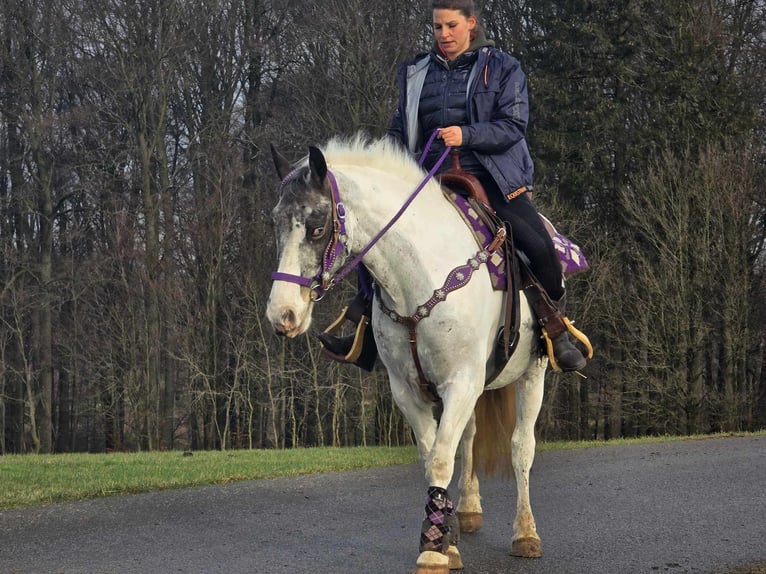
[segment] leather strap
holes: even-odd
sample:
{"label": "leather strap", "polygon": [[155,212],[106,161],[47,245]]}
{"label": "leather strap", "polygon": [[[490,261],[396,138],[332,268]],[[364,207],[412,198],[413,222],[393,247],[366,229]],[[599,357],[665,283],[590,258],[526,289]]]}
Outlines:
{"label": "leather strap", "polygon": [[522,271],[522,283],[524,291],[534,310],[540,325],[551,339],[555,339],[560,335],[568,330],[564,320],[564,316],[560,311],[557,306],[550,298],[525,261],[520,258],[520,263]]}
{"label": "leather strap", "polygon": [[[383,302],[379,295],[378,300],[383,313],[395,322],[405,325],[408,329],[410,348],[418,376],[420,388],[425,398],[437,404],[437,408],[440,412],[441,400],[432,381],[427,379],[424,372],[418,355],[417,344],[417,326],[419,322],[429,316],[433,308],[447,297],[449,293],[462,287],[469,282],[473,274],[481,265],[485,264],[493,252],[501,247],[506,239],[506,227],[500,227],[489,245],[481,250],[465,264],[454,269],[449,274],[441,288],[436,289],[430,299],[418,306],[414,314],[407,316],[403,316],[388,308]],[[435,416],[439,419],[440,414]]]}

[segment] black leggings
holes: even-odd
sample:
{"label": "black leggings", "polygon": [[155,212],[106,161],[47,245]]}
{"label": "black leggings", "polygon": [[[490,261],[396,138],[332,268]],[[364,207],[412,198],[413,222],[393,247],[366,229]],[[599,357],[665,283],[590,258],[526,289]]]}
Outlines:
{"label": "black leggings", "polygon": [[559,300],[565,294],[562,282],[562,268],[559,258],[549,234],[540,217],[537,210],[526,193],[508,202],[501,196],[499,189],[492,178],[481,178],[481,182],[484,187],[492,206],[500,218],[510,223],[512,228],[513,239],[515,246],[526,254],[530,261],[531,269],[551,298],[555,301]]}

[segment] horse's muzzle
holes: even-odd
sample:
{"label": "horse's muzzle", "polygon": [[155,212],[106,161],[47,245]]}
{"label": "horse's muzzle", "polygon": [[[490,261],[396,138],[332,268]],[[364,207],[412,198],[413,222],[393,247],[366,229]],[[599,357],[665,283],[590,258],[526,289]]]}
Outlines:
{"label": "horse's muzzle", "polygon": [[274,330],[277,335],[284,336],[291,338],[301,335],[306,329],[302,328],[302,323],[298,321],[296,311],[290,307],[285,307],[278,310],[275,317],[271,319],[271,314],[269,314],[271,323]]}

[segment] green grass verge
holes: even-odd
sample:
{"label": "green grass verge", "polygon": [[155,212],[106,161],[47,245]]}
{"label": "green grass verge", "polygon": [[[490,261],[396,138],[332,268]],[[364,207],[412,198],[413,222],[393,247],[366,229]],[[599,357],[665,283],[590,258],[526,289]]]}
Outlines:
{"label": "green grass verge", "polygon": [[766,562],[760,562],[760,563],[742,566],[730,571],[728,574],[766,574]]}
{"label": "green grass verge", "polygon": [[[282,450],[198,451],[184,457],[180,451],[106,454],[12,455],[0,456],[0,510],[115,495],[261,479],[353,470],[413,463],[418,460],[415,447],[356,447],[352,448],[313,448]],[[730,436],[764,436],[764,433],[683,437],[647,437],[639,439],[619,439],[608,441],[538,442],[538,452],[687,440],[697,440]]]}
{"label": "green grass verge", "polygon": [[412,463],[418,459],[415,447],[386,448],[382,447],[357,447],[353,448],[314,448],[283,450],[196,451],[192,456],[183,456],[180,451],[106,454],[102,455],[80,454],[0,456],[0,509],[5,509],[115,495],[269,478],[286,477],[326,472],[343,471]]}
{"label": "green grass verge", "polygon": [[550,450],[570,450],[611,446],[660,443],[717,439],[731,437],[762,436],[766,436],[766,430],[754,432],[738,432],[701,435],[679,436],[664,435],[658,436],[649,436],[637,438],[618,438],[607,441],[599,440],[567,441],[543,442],[537,442],[536,452],[544,452]]}

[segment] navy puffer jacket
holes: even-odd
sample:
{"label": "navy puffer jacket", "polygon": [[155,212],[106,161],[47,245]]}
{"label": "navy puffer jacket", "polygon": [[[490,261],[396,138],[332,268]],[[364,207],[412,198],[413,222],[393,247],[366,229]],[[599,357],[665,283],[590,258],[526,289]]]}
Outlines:
{"label": "navy puffer jacket", "polygon": [[[524,186],[532,189],[534,169],[525,138],[529,112],[526,77],[517,59],[493,47],[484,47],[479,50],[468,79],[467,110],[468,125],[462,125],[463,144],[460,151],[471,150],[484,168],[494,179],[504,196]],[[403,144],[414,154],[419,155],[431,133],[424,133],[418,119],[421,94],[432,58],[438,57],[430,52],[403,63],[398,71],[399,102],[389,130],[389,135]]]}
{"label": "navy puffer jacket", "polygon": [[[451,62],[440,56],[432,57],[421,91],[418,110],[419,126],[422,133],[429,134],[443,126],[469,126],[467,99],[468,88],[471,72],[478,55],[477,51],[468,51]],[[463,169],[479,177],[484,175],[486,171],[476,157],[475,153],[467,147],[459,147],[460,163]],[[443,153],[445,145],[441,139],[435,139],[425,161],[425,165],[432,166]],[[440,172],[446,171],[452,162],[447,160],[441,167]]]}

